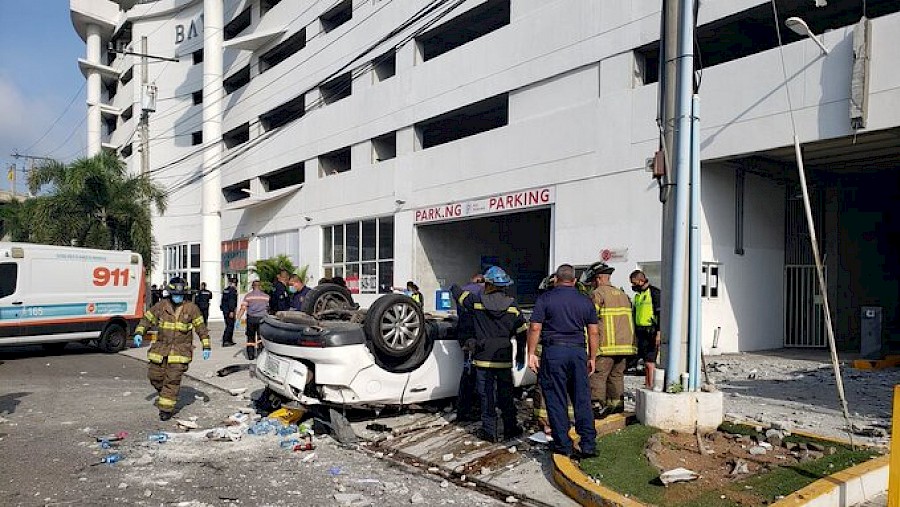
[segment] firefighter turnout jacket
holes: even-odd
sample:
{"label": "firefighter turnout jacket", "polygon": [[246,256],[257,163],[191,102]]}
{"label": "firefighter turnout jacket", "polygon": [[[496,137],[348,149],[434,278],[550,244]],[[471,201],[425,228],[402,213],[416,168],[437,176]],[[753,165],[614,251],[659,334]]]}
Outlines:
{"label": "firefighter turnout jacket", "polygon": [[524,362],[527,325],[523,315],[516,305],[514,299],[500,291],[488,293],[476,294],[464,291],[455,285],[450,288],[452,295],[459,305],[472,313],[474,322],[476,346],[473,356],[473,363],[476,367],[489,368],[512,368],[513,353],[510,338],[515,337],[517,341],[516,361],[520,363]]}
{"label": "firefighter turnout jacket", "polygon": [[637,354],[634,330],[634,325],[631,302],[628,297],[622,290],[610,285],[599,285],[592,293],[592,298],[598,313],[599,323],[600,344],[597,355],[604,356],[628,356]]}
{"label": "firefighter turnout jacket", "polygon": [[164,299],[146,311],[135,332],[142,336],[149,327],[156,327],[158,332],[152,341],[148,353],[148,359],[151,363],[160,364],[164,362],[171,364],[187,364],[191,362],[193,354],[193,332],[197,333],[201,340],[203,350],[210,350],[210,340],[206,324],[198,307],[191,302],[185,300],[182,304],[174,306],[169,299]]}

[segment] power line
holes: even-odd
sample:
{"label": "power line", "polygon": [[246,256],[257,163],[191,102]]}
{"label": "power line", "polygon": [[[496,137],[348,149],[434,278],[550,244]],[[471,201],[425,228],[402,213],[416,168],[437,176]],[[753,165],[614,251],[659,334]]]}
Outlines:
{"label": "power line", "polygon": [[49,134],[67,112],[84,89],[86,85],[86,80],[84,80],[76,93],[71,98],[63,110],[51,123],[45,132],[35,141],[23,151],[27,152],[33,148]]}

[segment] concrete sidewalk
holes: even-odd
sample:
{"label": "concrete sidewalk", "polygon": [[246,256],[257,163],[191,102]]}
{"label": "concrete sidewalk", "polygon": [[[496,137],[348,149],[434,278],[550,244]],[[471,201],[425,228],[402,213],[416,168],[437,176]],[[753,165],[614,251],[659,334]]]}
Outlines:
{"label": "concrete sidewalk", "polygon": [[[235,346],[226,348],[221,347],[224,322],[210,322],[209,328],[212,351],[210,360],[204,361],[201,356],[199,339],[195,339],[196,348],[193,360],[186,375],[202,382],[226,391],[239,388],[247,388],[245,397],[264,388],[263,383],[251,376],[248,369],[242,370],[224,377],[219,377],[216,373],[219,369],[232,365],[248,365],[252,363],[246,359],[244,344],[246,340],[244,327],[234,333]],[[149,342],[145,341],[141,348],[129,348],[120,353],[146,362]]]}

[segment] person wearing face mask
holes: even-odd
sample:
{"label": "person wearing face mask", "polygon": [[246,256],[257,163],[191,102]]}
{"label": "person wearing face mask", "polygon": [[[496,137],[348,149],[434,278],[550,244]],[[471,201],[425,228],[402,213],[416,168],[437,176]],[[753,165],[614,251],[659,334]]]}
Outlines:
{"label": "person wearing face mask", "polygon": [[287,289],[290,296],[289,307],[290,310],[301,311],[304,299],[311,290],[298,275],[292,275],[289,279]]}
{"label": "person wearing face mask", "polygon": [[645,386],[652,389],[654,373],[660,345],[660,331],[661,293],[660,289],[652,285],[644,273],[640,270],[635,270],[630,275],[630,281],[635,294],[633,302],[633,314],[635,326],[635,333],[638,344],[638,356],[644,360],[645,372]]}
{"label": "person wearing face mask", "polygon": [[188,369],[193,353],[193,333],[197,334],[201,341],[203,360],[209,360],[211,352],[210,339],[205,321],[199,309],[194,303],[185,300],[188,289],[183,279],[175,276],[165,287],[166,296],[146,312],[135,330],[134,347],[141,347],[144,333],[151,327],[157,328],[158,332],[152,340],[148,353],[149,366],[148,371],[148,378],[158,394],[155,404],[159,410],[159,417],[162,422],[171,418],[175,410],[182,377]]}

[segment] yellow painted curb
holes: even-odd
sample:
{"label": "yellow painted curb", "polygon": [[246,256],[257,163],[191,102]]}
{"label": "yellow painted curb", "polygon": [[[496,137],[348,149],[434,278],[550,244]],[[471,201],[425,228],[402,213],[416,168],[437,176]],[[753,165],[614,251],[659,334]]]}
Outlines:
{"label": "yellow painted curb", "polygon": [[[625,413],[613,414],[603,419],[594,419],[594,425],[598,437],[606,435],[625,428],[629,423],[634,421],[635,417],[634,413],[629,412]],[[580,440],[573,426],[569,431],[569,435],[573,442],[577,444]]]}
{"label": "yellow painted curb", "polygon": [[871,460],[820,479],[772,504],[771,507],[793,507],[805,505],[815,499],[828,494],[849,482],[881,468],[889,466],[889,454]]}
{"label": "yellow painted curb", "polygon": [[645,507],[643,504],[595,483],[581,470],[579,466],[570,459],[562,455],[553,454],[553,478],[558,487],[571,498],[583,506],[594,507]]}

